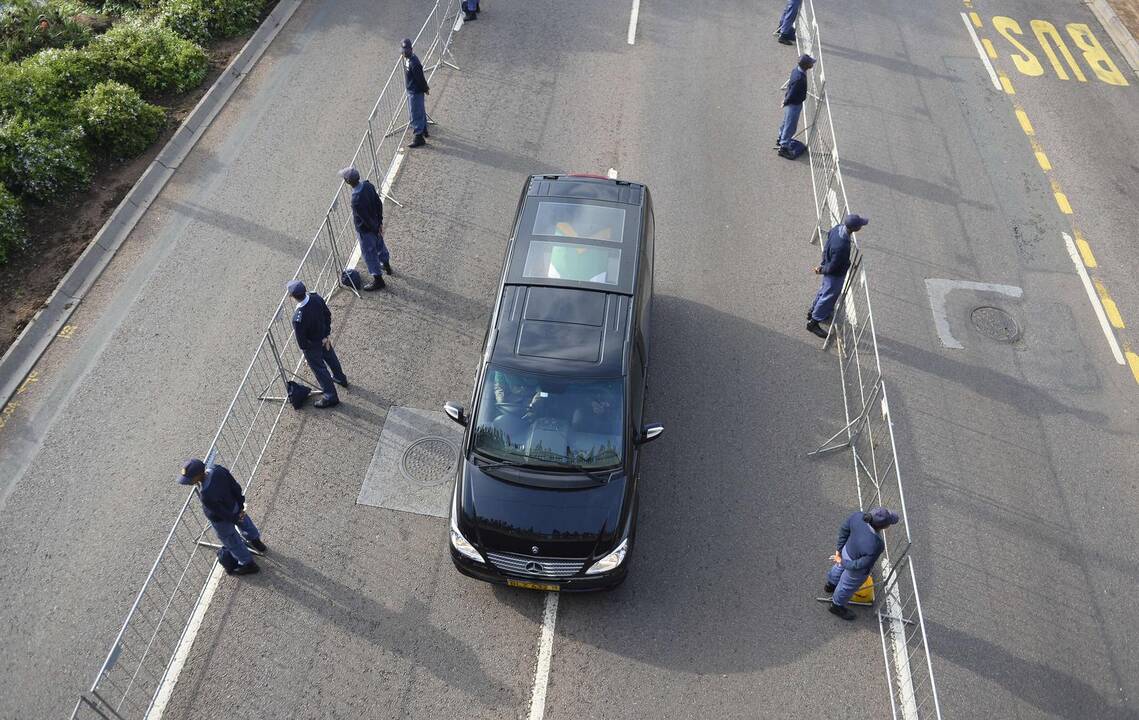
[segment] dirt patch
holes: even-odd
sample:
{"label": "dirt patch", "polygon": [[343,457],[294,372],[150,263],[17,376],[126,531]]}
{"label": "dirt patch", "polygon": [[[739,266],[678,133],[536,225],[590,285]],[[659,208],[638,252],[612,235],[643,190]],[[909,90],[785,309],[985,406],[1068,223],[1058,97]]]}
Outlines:
{"label": "dirt patch", "polygon": [[93,182],[88,190],[54,205],[38,207],[24,206],[30,239],[26,247],[10,251],[8,262],[0,268],[0,351],[2,355],[54,291],[60,281],[185,118],[245,43],[248,36],[216,42],[209,49],[210,69],[206,79],[198,88],[186,94],[159,98],[155,103],[167,108],[167,125],[160,137],[143,155],[127,161],[107,162],[97,167]]}
{"label": "dirt patch", "polygon": [[1135,39],[1139,39],[1139,0],[1107,0]]}

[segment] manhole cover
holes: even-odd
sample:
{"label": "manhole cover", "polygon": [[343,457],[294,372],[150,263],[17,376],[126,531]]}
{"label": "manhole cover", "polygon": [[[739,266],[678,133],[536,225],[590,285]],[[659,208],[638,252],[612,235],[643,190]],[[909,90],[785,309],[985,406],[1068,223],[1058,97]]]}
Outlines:
{"label": "manhole cover", "polygon": [[458,456],[458,448],[450,441],[441,437],[430,436],[418,439],[406,448],[401,459],[401,471],[407,479],[420,484],[440,484],[450,480],[450,475]]}
{"label": "manhole cover", "polygon": [[976,328],[984,334],[1000,342],[1013,342],[1020,336],[1020,330],[1012,316],[1008,313],[996,307],[984,306],[972,310],[971,319]]}

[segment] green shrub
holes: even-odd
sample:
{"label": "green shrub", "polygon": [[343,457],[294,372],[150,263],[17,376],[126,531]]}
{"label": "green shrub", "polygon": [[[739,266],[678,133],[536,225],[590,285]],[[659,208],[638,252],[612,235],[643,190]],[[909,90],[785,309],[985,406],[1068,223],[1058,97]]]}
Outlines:
{"label": "green shrub", "polygon": [[163,109],[144,102],[138,92],[129,86],[113,81],[108,81],[99,84],[83,93],[75,104],[75,116],[77,124],[83,128],[85,137],[92,149],[115,157],[133,157],[144,151],[157,137],[166,120]]}
{"label": "green shrub", "polygon": [[26,240],[26,230],[23,223],[22,210],[19,200],[2,185],[0,185],[0,265],[6,261],[8,252],[13,249],[22,246]]}
{"label": "green shrub", "polygon": [[91,179],[90,157],[84,145],[82,128],[67,124],[64,120],[50,121],[45,119],[31,120],[20,116],[0,121],[0,181],[12,191],[39,202],[57,200],[59,196],[85,187]]}
{"label": "green shrub", "polygon": [[123,20],[90,44],[88,48],[95,60],[105,67],[111,78],[132,86],[145,96],[151,97],[168,92],[184,92],[199,85],[205,77],[208,69],[208,59],[202,47],[180,37],[172,30],[163,26],[138,20]]}
{"label": "green shrub", "polygon": [[249,31],[257,25],[266,0],[162,0],[158,16],[162,23],[183,37],[199,43],[204,43],[210,39],[233,37]]}
{"label": "green shrub", "polygon": [[0,7],[0,60],[7,61],[17,60],[44,48],[52,47],[57,48],[80,47],[88,43],[92,36],[91,30],[65,14],[60,6],[27,0],[7,1]]}
{"label": "green shrub", "polygon": [[106,70],[97,63],[86,50],[70,49],[48,49],[40,52],[18,63],[0,64],[0,119],[18,114],[58,119],[67,114],[71,101],[79,94],[107,77]]}

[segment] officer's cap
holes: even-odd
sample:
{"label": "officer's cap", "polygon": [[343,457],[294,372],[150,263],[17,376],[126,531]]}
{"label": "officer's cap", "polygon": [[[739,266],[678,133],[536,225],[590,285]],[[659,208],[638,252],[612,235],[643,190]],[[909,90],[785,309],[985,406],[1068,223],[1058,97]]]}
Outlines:
{"label": "officer's cap", "polygon": [[302,299],[305,297],[307,290],[303,282],[295,279],[288,282],[286,287],[289,295],[297,299]]}
{"label": "officer's cap", "polygon": [[178,484],[188,485],[193,484],[197,477],[205,472],[205,465],[201,459],[193,458],[185,462],[180,474],[177,478]]}
{"label": "officer's cap", "polygon": [[803,67],[810,67],[816,65],[816,59],[808,54],[802,54],[799,59],[799,65]]}
{"label": "officer's cap", "polygon": [[354,184],[360,181],[360,174],[356,168],[350,166],[338,171],[341,178],[350,184]]}
{"label": "officer's cap", "polygon": [[851,213],[846,215],[843,220],[843,224],[850,230],[855,231],[869,224],[869,219],[859,215]]}
{"label": "officer's cap", "polygon": [[877,528],[881,528],[893,525],[899,522],[899,515],[883,507],[875,507],[865,515],[866,521],[873,526]]}
{"label": "officer's cap", "polygon": [[412,49],[412,40],[409,38],[404,38],[401,43],[401,48],[408,49]]}

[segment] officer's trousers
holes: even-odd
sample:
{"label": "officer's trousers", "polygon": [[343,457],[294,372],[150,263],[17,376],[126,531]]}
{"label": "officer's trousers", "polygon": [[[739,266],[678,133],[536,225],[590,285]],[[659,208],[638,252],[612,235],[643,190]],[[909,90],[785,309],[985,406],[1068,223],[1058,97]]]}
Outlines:
{"label": "officer's trousers", "polygon": [[408,105],[411,128],[414,134],[419,135],[423,134],[427,128],[427,116],[425,108],[425,94],[408,91]]}
{"label": "officer's trousers", "polygon": [[238,523],[231,523],[210,521],[215,532],[226,551],[242,566],[252,562],[252,556],[243,539],[255,540],[260,538],[260,533],[249,516],[245,515]]}
{"label": "officer's trousers", "polygon": [[794,25],[798,15],[802,0],[788,0],[784,11],[780,19],[779,26],[780,39],[795,39],[795,34]]}
{"label": "officer's trousers", "polygon": [[845,277],[845,275],[823,275],[819,289],[811,306],[810,317],[817,322],[829,321],[833,313],[834,307],[842,288]]}
{"label": "officer's trousers", "polygon": [[345,382],[346,378],[334,349],[325,349],[321,346],[315,349],[307,350],[303,352],[306,361],[315,376],[320,386],[324,399],[330,401],[338,400],[338,396],[333,379]]}
{"label": "officer's trousers", "polygon": [[[835,564],[829,571],[827,577],[827,582],[836,586],[831,600],[835,605],[844,606],[848,603],[853,594],[860,588],[870,573],[870,569],[860,570],[849,570]],[[850,563],[851,560],[843,547],[841,554],[844,564]]]}
{"label": "officer's trousers", "polygon": [[796,132],[802,108],[802,104],[789,104],[784,107],[783,119],[779,129],[778,140],[778,144],[782,147],[786,148]]}
{"label": "officer's trousers", "polygon": [[390,261],[390,254],[385,244],[383,236],[376,233],[358,233],[361,252],[366,264],[369,273],[374,276],[382,276],[382,265]]}

